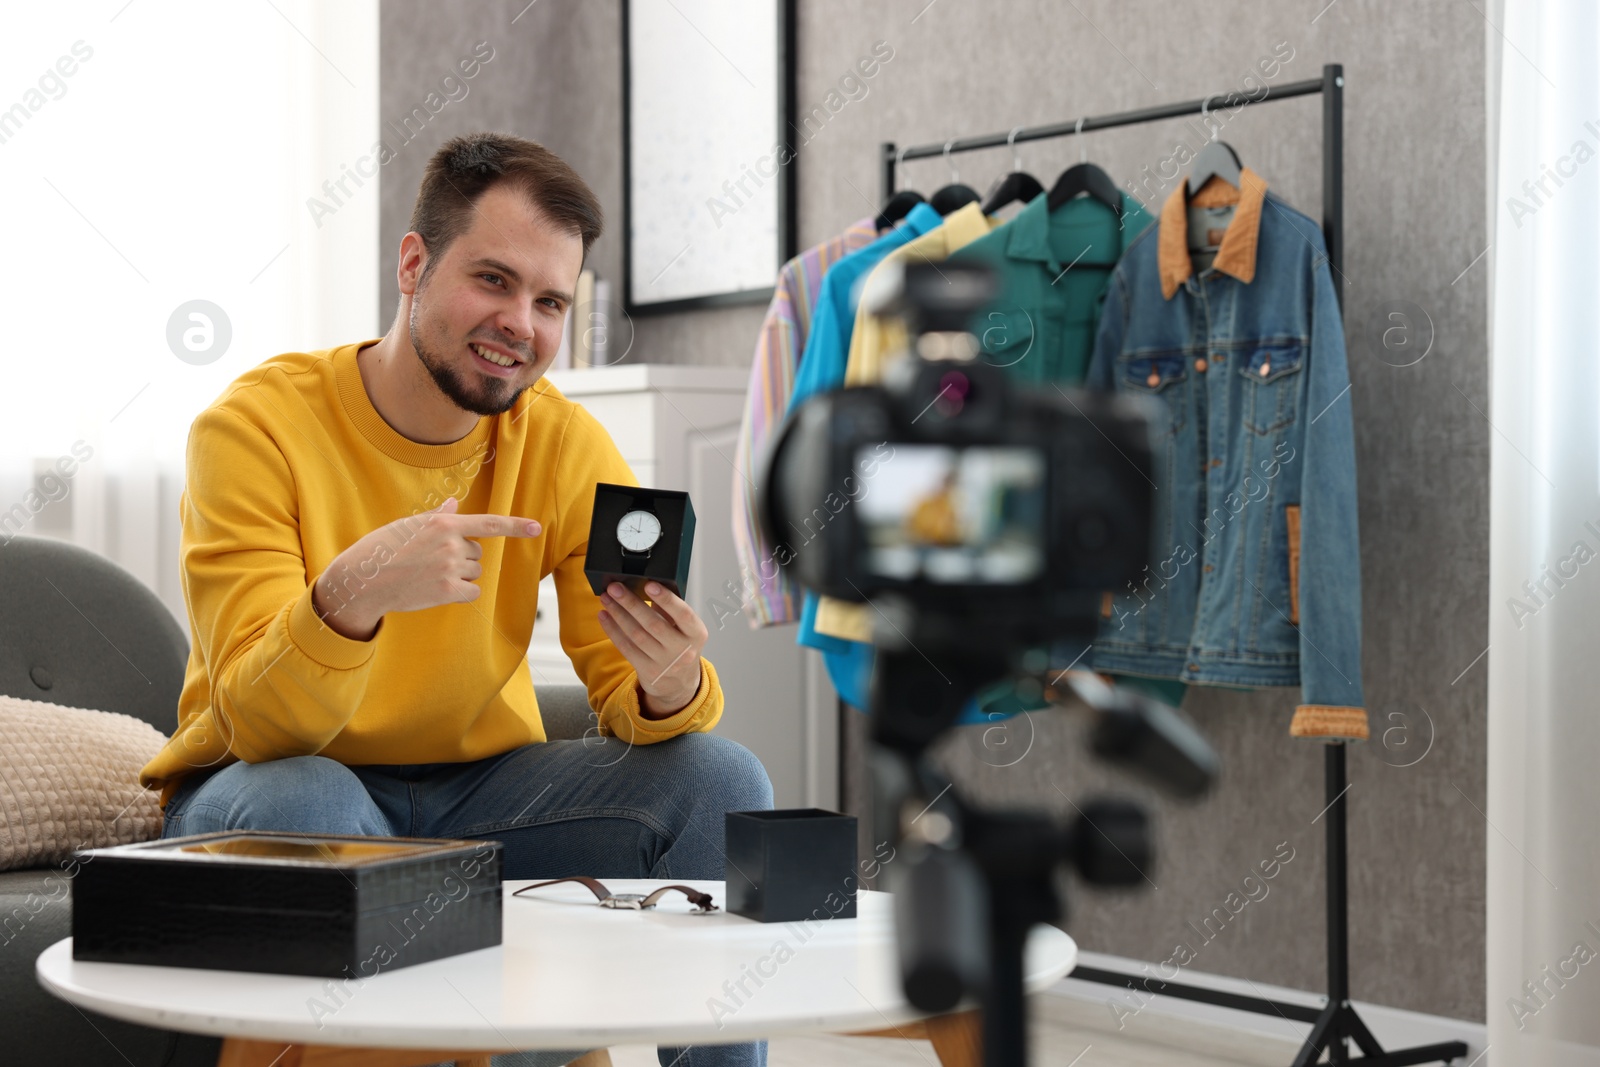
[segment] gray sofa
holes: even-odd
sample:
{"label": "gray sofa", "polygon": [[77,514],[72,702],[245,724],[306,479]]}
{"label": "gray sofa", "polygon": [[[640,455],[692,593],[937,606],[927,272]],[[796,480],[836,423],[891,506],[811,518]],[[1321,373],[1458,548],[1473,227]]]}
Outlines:
{"label": "gray sofa", "polygon": [[[119,566],[85,549],[50,539],[16,536],[0,545],[0,694],[128,714],[169,733],[176,727],[176,711],[188,654],[187,636],[155,594]],[[42,1067],[99,1067],[110,1062],[138,1067],[210,1067],[217,1062],[220,1040],[137,1026],[78,1009],[45,992],[37,983],[33,964],[42,950],[71,933],[70,894],[62,897],[60,868],[0,872],[0,1030],[5,1045],[0,1061]],[[591,723],[586,695],[582,687],[539,687],[538,698],[549,738],[580,738]]]}

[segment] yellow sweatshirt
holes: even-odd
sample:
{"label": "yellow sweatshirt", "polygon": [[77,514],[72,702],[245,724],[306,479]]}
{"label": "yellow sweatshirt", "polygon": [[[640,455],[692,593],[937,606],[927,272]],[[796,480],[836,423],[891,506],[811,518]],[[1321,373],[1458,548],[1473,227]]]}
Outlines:
{"label": "yellow sweatshirt", "polygon": [[[417,444],[392,429],[371,405],[354,357],[376,339],[327,350],[277,355],[241,376],[193,422],[187,443],[186,487],[180,501],[182,577],[192,643],[174,736],[141,771],[141,784],[160,788],[163,808],[184,776],[200,769],[316,753],[349,765],[475,761],[546,739],[526,658],[542,578],[554,571],[559,600],[560,641],[587,689],[600,734],[646,745],[715,726],[724,701],[712,664],[702,658],[700,689],[689,705],[664,720],[641,716],[637,674],[599,627],[599,603],[583,572],[595,482],[639,484],[603,426],[544,379],[527,389],[508,413],[482,419],[464,439],[445,445]],[[348,639],[327,627],[311,608],[312,583],[342,550],[381,525],[434,508],[450,495],[459,499],[459,513],[494,513],[537,519],[543,528],[537,537],[483,538],[478,600],[386,615],[370,641]]]}

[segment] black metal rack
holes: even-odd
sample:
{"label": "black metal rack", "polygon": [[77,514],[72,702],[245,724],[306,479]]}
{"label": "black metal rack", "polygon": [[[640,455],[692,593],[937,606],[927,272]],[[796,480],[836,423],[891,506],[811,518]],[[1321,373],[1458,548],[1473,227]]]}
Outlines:
{"label": "black metal rack", "polygon": [[[1346,741],[1332,741],[1325,744],[1328,1003],[1320,1008],[1225,992],[1101,969],[1077,967],[1072,977],[1313,1024],[1312,1028],[1292,1067],[1310,1067],[1326,1050],[1329,1064],[1394,1067],[1452,1060],[1467,1055],[1467,1045],[1460,1040],[1385,1052],[1349,1002],[1346,796]],[[1213,94],[1203,98],[1116,113],[899,149],[889,141],[880,146],[882,202],[894,193],[897,165],[905,160],[934,157],[1205,113],[1212,102],[1231,108],[1318,94],[1322,96],[1323,156],[1322,222],[1330,269],[1338,279],[1343,259],[1343,69],[1341,64],[1327,64],[1320,77],[1266,88],[1253,96],[1237,92]],[[1363,1055],[1350,1060],[1348,1042],[1354,1040]],[[1335,285],[1343,316],[1342,291]]]}

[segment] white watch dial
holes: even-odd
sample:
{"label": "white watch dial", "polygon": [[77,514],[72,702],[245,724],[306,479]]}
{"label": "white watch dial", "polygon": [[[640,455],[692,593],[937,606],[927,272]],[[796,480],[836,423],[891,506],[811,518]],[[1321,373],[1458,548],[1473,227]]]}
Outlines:
{"label": "white watch dial", "polygon": [[630,552],[644,552],[652,549],[661,537],[661,525],[659,519],[654,513],[643,510],[632,510],[625,514],[619,522],[617,536],[620,544]]}

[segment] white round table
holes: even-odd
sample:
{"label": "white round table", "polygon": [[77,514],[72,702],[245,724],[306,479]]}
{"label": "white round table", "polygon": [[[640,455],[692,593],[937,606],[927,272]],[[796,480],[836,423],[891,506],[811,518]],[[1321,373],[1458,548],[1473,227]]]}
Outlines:
{"label": "white round table", "polygon": [[[721,910],[727,899],[720,880],[687,883],[712,894],[720,910],[696,914],[681,894],[667,894],[653,911],[602,909],[583,886],[567,882],[515,897],[510,893],[532,882],[506,882],[502,945],[389,972],[361,981],[74,961],[70,937],[51,946],[37,959],[37,978],[46,989],[80,1007],[149,1026],[228,1037],[321,1046],[444,1050],[581,1049],[628,1043],[675,1045],[745,1041],[782,1035],[881,1029],[927,1016],[908,1004],[899,985],[890,895],[861,889],[857,919],[763,924]],[[1072,939],[1059,929],[1040,925],[1031,932],[1026,954],[1026,987],[1031,993],[1047,987],[1073,969],[1078,951]],[[607,880],[613,892],[647,892],[665,880]]]}

